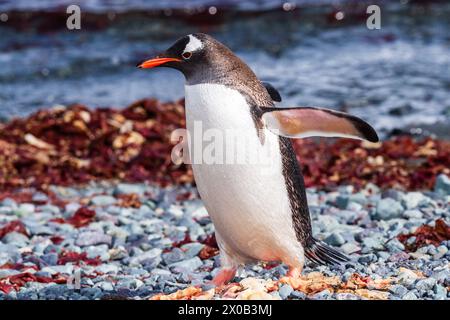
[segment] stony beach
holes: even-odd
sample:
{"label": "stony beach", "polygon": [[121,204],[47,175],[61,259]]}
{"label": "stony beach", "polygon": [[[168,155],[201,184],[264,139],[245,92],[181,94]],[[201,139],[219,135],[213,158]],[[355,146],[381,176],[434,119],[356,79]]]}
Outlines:
{"label": "stony beach", "polygon": [[207,284],[218,270],[219,260],[213,225],[197,193],[190,166],[173,164],[170,159],[172,130],[185,126],[183,101],[163,103],[153,98],[138,101],[123,109],[91,109],[82,105],[62,106],[36,112],[25,118],[12,119],[0,126],[0,299],[448,299],[450,284],[450,147],[448,141],[429,136],[404,135],[387,137],[377,145],[344,139],[330,140],[296,139],[294,146],[305,177],[314,232],[317,238],[344,251],[352,261],[342,266],[318,266],[308,262],[300,279],[285,278],[286,266],[263,263],[241,269],[232,284],[214,289]]}
{"label": "stony beach", "polygon": [[206,284],[218,269],[218,251],[213,235],[213,225],[194,187],[184,186],[162,188],[148,183],[91,183],[77,188],[71,187],[50,186],[48,194],[32,189],[24,189],[4,197],[0,202],[0,299],[262,299],[448,299],[450,284],[450,179],[442,174],[436,180],[434,190],[423,192],[404,192],[393,189],[381,190],[371,183],[357,192],[352,186],[342,186],[330,192],[308,188],[308,196],[315,234],[318,238],[348,254],[352,261],[342,266],[319,267],[308,262],[300,280],[283,277],[287,271],[285,265],[259,264],[242,269],[232,284],[214,290]]}

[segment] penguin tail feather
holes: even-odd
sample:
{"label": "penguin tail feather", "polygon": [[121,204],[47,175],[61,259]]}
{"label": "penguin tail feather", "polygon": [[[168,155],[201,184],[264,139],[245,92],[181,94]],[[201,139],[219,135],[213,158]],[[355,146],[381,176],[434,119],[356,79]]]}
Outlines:
{"label": "penguin tail feather", "polygon": [[344,262],[350,261],[350,259],[345,255],[336,250],[324,243],[320,241],[313,238],[309,247],[305,248],[305,254],[308,259],[315,263],[320,265],[333,264],[340,264]]}

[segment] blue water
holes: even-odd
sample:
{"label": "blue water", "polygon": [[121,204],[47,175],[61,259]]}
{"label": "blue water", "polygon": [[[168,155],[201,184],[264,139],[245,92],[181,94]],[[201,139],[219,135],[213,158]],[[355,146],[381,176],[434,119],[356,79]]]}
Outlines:
{"label": "blue water", "polygon": [[[0,118],[25,115],[37,109],[60,104],[82,103],[92,107],[108,106],[123,107],[140,98],[155,97],[166,101],[183,98],[183,77],[172,69],[142,70],[134,68],[137,62],[167,47],[178,37],[193,32],[208,32],[228,45],[253,68],[260,78],[270,82],[279,89],[284,99],[282,105],[298,105],[319,106],[345,110],[369,120],[379,130],[387,132],[393,129],[418,128],[430,129],[440,135],[447,136],[450,120],[450,6],[442,3],[424,7],[398,3],[382,7],[382,30],[368,30],[363,19],[344,7],[345,18],[340,21],[333,19],[334,7],[328,6],[332,1],[324,1],[325,6],[321,7],[311,1],[297,1],[297,6],[303,9],[292,12],[271,9],[282,6],[280,1],[174,1],[133,1],[124,6],[122,1],[84,1],[83,10],[103,16],[115,12],[107,25],[100,28],[84,28],[80,31],[70,31],[59,27],[41,31],[37,17],[35,26],[16,26],[14,13],[9,20],[0,24]],[[162,14],[150,16],[142,14],[149,10],[176,8],[182,6],[192,8],[211,5],[229,6],[230,14],[214,23],[214,17],[205,23]],[[13,9],[29,12],[35,10],[60,10],[67,1],[0,1],[0,12],[9,12]]]}

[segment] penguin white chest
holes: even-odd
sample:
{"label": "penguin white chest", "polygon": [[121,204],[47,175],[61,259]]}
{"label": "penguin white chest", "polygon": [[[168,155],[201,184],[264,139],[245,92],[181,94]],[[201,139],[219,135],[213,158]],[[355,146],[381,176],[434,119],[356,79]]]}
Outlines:
{"label": "penguin white chest", "polygon": [[199,192],[213,221],[221,250],[233,263],[243,263],[251,260],[280,261],[294,265],[303,262],[303,249],[297,239],[294,231],[288,193],[286,189],[278,136],[267,130],[263,130],[264,140],[260,140],[247,102],[242,94],[225,86],[217,84],[199,84],[185,87],[187,128],[191,136],[190,153],[194,175]]}

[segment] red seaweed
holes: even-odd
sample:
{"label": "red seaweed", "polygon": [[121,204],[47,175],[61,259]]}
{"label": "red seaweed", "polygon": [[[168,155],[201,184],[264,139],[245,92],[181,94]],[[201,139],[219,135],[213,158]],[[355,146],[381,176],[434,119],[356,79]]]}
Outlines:
{"label": "red seaweed", "polygon": [[[106,108],[93,110],[81,105],[39,111],[26,118],[13,120],[0,126],[0,191],[4,192],[21,187],[34,187],[46,191],[49,184],[70,185],[86,183],[92,180],[116,179],[132,182],[149,181],[160,185],[194,183],[192,171],[190,165],[175,165],[171,160],[171,151],[175,143],[169,139],[173,130],[185,127],[184,102],[163,103],[153,99],[143,99],[122,110]],[[450,142],[429,137],[423,138],[414,138],[410,136],[397,136],[377,144],[373,144],[347,139],[297,139],[292,141],[304,173],[306,186],[327,188],[342,184],[350,184],[360,188],[371,182],[382,188],[399,188],[407,190],[431,189],[439,173],[450,174]]]}

